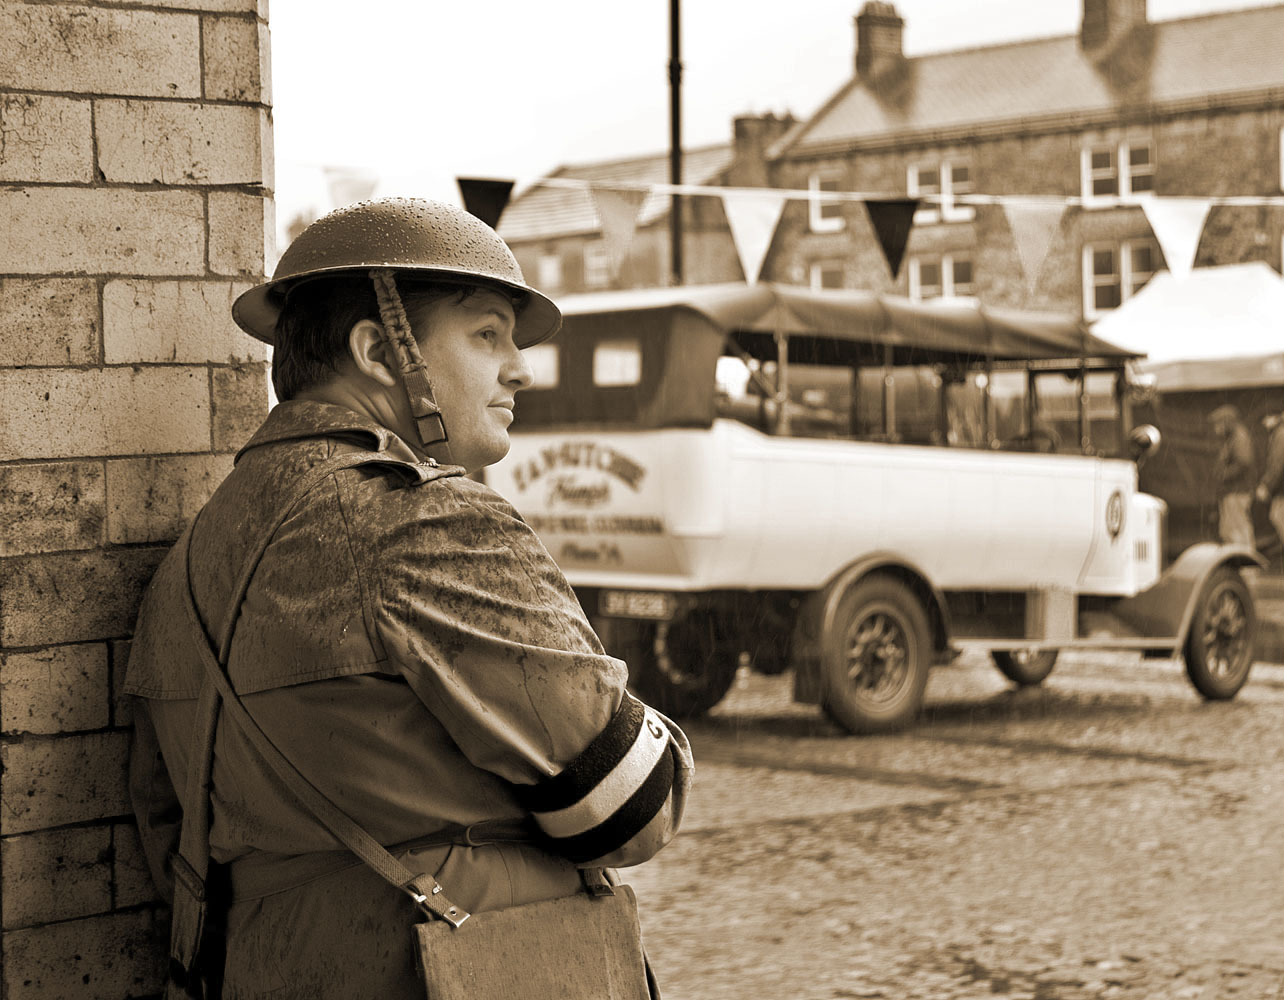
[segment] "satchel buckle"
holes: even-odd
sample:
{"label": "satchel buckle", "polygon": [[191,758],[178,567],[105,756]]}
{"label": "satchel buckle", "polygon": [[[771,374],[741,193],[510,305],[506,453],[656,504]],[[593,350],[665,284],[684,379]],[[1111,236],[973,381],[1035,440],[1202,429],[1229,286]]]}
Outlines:
{"label": "satchel buckle", "polygon": [[451,902],[444,894],[440,885],[429,875],[425,874],[417,877],[403,887],[423,912],[429,917],[443,920],[456,928],[469,918],[469,912]]}
{"label": "satchel buckle", "polygon": [[614,895],[615,889],[606,877],[603,868],[591,868],[589,869],[580,869],[581,880],[586,890],[590,895],[600,897]]}

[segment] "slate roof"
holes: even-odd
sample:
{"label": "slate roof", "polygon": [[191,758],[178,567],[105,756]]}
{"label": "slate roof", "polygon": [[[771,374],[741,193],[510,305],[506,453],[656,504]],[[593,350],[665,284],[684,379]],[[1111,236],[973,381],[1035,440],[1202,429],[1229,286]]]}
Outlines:
{"label": "slate roof", "polygon": [[[509,242],[597,232],[600,225],[592,197],[587,190],[536,185],[525,190],[510,202],[500,218],[498,233]],[[669,182],[669,156],[667,152],[587,164],[562,166],[547,176],[554,178],[570,178],[594,181],[623,181],[648,184],[664,184]],[[682,176],[686,184],[711,184],[732,165],[733,153],[732,144],[683,149]],[[648,195],[639,212],[639,227],[668,215],[670,195],[653,193]]]}
{"label": "slate roof", "polygon": [[1172,107],[1187,104],[1218,104],[1269,90],[1284,90],[1284,8],[1284,4],[1149,23],[1139,28],[1100,67],[1081,49],[1077,35],[1049,38],[909,57],[896,72],[869,85],[854,77],[812,117],[785,135],[769,153],[773,157],[900,141],[915,133],[974,133],[978,128],[1036,124],[1061,118],[1111,115],[1128,106]]}

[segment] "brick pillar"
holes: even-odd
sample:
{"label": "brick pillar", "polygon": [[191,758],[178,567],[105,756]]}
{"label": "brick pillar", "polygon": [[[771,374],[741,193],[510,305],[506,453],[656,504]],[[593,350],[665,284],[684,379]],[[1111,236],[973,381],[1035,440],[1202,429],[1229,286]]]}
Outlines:
{"label": "brick pillar", "polygon": [[165,931],[134,829],[125,785],[129,714],[116,700],[140,593],[166,549],[230,467],[232,454],[262,418],[267,406],[265,350],[230,323],[230,300],[263,274],[272,232],[267,0],[134,0],[24,3],[0,0],[0,753],[3,759],[0,817],[3,994],[4,1000],[142,997],[160,990],[163,966],[157,944]]}

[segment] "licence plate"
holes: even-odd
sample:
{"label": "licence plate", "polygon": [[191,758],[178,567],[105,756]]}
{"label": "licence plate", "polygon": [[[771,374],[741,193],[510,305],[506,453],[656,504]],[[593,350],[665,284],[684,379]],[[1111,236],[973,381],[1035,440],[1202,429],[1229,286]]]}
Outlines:
{"label": "licence plate", "polygon": [[664,592],[612,590],[608,589],[601,591],[599,601],[599,612],[606,617],[636,618],[654,620],[669,620],[673,618],[676,610],[676,599],[674,595]]}

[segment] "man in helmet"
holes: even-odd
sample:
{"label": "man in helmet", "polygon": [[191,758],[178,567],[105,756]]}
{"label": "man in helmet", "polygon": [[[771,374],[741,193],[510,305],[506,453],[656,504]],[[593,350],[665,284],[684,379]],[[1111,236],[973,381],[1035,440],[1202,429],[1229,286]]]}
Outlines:
{"label": "man in helmet", "polygon": [[532,380],[521,349],[554,335],[561,313],[526,283],[510,251],[488,226],[450,205],[390,199],[352,206],[317,221],[288,248],[271,280],[238,298],[232,315],[247,332],[274,345],[273,380],[281,402],[237,456],[236,466],[156,573],[140,613],[124,688],[138,700],[130,787],[153,876],[174,899],[173,975],[179,983],[201,975],[226,997],[420,997],[409,928],[421,918],[411,893],[394,887],[348,852],[272,765],[225,698],[221,716],[213,714],[211,642],[249,718],[303,777],[415,875],[432,874],[451,901],[468,911],[496,909],[580,892],[583,870],[641,863],[666,844],[680,823],[693,763],[682,731],[625,692],[626,667],[605,654],[564,577],[530,529],[500,495],[464,475],[504,457],[516,394]]}

